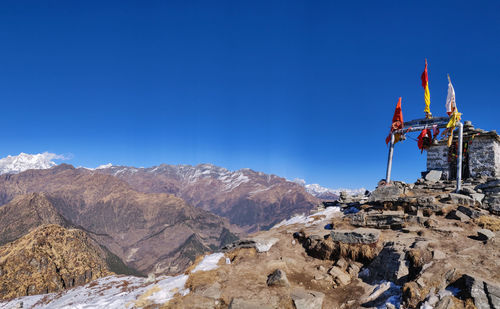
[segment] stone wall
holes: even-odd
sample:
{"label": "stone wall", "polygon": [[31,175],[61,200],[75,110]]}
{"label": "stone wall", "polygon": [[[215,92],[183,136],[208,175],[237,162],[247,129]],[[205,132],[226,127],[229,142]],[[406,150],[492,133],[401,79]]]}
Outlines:
{"label": "stone wall", "polygon": [[496,177],[500,176],[500,143],[495,139],[488,137],[483,137],[479,136],[473,140],[469,145],[469,166],[471,177],[486,176]]}
{"label": "stone wall", "polygon": [[427,151],[427,171],[434,170],[438,170],[443,171],[443,176],[441,177],[448,180],[449,174],[448,149],[447,145],[435,145],[430,147]]}

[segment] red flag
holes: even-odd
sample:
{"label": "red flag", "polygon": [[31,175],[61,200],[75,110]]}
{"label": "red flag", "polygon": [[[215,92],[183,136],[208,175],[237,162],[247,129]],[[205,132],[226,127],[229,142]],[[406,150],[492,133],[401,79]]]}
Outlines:
{"label": "red flag", "polygon": [[[387,145],[390,141],[392,131],[398,130],[403,128],[403,117],[401,105],[401,97],[400,97],[396,107],[392,121],[391,129],[390,132],[391,132],[386,139],[386,143]],[[395,142],[399,141],[399,137],[396,141]]]}

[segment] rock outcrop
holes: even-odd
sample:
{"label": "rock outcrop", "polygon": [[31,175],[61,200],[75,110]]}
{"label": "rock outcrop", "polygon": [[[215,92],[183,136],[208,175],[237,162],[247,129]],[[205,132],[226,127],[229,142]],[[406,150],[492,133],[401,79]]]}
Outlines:
{"label": "rock outcrop", "polygon": [[68,288],[85,284],[98,278],[112,274],[106,261],[107,253],[83,231],[75,229],[66,229],[57,225],[44,225],[37,228],[15,241],[4,245],[0,247],[0,299],[7,299],[22,296],[61,291]]}

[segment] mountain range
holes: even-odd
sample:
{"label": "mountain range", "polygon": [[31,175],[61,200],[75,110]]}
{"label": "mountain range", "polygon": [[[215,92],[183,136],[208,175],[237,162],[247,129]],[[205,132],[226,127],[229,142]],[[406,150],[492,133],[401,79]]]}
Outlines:
{"label": "mountain range", "polygon": [[[49,153],[34,155],[22,153],[18,156],[10,156],[0,160],[0,246],[9,246],[20,239],[27,238],[21,243],[33,243],[36,230],[51,231],[66,234],[77,229],[84,239],[89,239],[93,245],[83,247],[85,251],[95,257],[102,272],[88,268],[93,274],[116,273],[142,275],[150,273],[161,274],[178,274],[194,262],[196,257],[206,252],[216,251],[248,233],[269,229],[276,224],[295,215],[307,214],[321,203],[322,199],[335,199],[336,195],[326,190],[310,191],[312,187],[277,176],[246,169],[233,171],[210,164],[191,165],[161,165],[148,168],[140,168],[107,164],[94,169],[88,168],[76,168],[67,164],[57,164],[52,160],[64,157]],[[17,295],[38,293],[39,289],[28,289],[24,286],[9,290],[9,295]],[[42,250],[33,249],[41,254],[29,258],[35,261],[47,260]],[[8,260],[23,260],[22,250]],[[60,285],[41,285],[44,289],[55,290]],[[55,238],[47,237],[48,247],[57,245],[51,243]],[[74,273],[67,278],[75,278],[82,275]],[[87,281],[78,279],[75,284],[82,284]],[[0,269],[13,265],[5,262]],[[10,282],[2,282],[10,287]],[[89,253],[88,249],[99,254]],[[48,226],[58,227],[44,229]]]}

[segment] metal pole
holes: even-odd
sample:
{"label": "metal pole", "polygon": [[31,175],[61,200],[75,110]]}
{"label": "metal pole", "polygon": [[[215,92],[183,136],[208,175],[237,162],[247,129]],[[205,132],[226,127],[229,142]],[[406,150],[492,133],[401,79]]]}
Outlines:
{"label": "metal pole", "polygon": [[395,141],[394,133],[391,133],[391,136],[390,145],[388,159],[386,177],[386,183],[389,184],[391,179],[390,180],[391,176],[392,164],[394,145],[394,139]]}
{"label": "metal pole", "polygon": [[460,121],[458,124],[459,129],[458,142],[458,156],[457,161],[458,159],[457,166],[457,187],[456,191],[458,194],[461,188],[462,172],[462,159],[463,155],[462,151],[463,147],[463,125]]}

